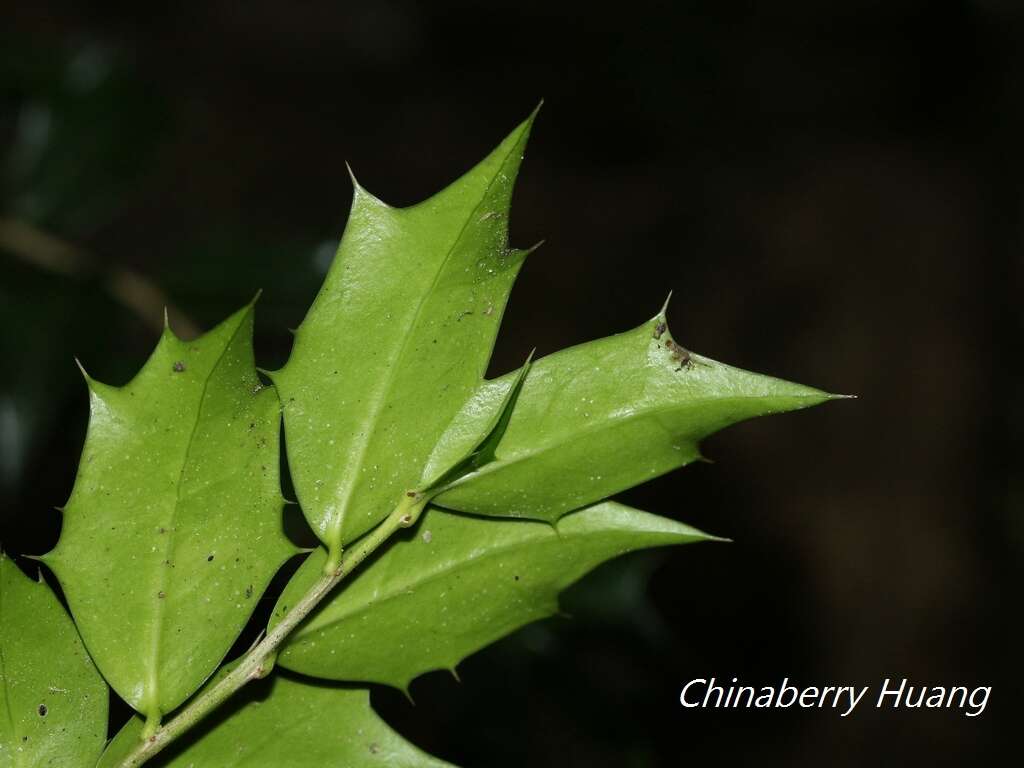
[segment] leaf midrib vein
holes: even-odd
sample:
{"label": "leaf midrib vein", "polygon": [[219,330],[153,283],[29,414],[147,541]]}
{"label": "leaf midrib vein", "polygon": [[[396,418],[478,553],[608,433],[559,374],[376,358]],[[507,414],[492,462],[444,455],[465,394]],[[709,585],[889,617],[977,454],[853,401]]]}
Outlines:
{"label": "leaf midrib vein", "polygon": [[[668,411],[679,409],[682,404],[675,404],[647,408],[628,414],[623,414],[601,422],[581,428],[547,441],[533,443],[530,448],[507,458],[499,458],[485,465],[475,472],[466,475],[451,484],[446,490],[453,490],[477,478],[497,472],[517,464],[536,459],[543,455],[559,449],[566,444],[577,440],[586,435],[607,430],[633,419],[647,418]],[[710,403],[738,402],[778,397],[778,395],[767,395],[721,398],[701,398],[687,401],[686,406],[699,406]],[[814,399],[816,395],[791,395],[786,397]]]}
{"label": "leaf midrib vein", "polygon": [[169,561],[173,561],[171,556],[175,545],[175,529],[174,524],[182,499],[181,491],[184,481],[184,476],[201,418],[209,383],[231,347],[245,323],[246,316],[242,316],[203,382],[195,417],[184,452],[175,491],[175,503],[170,516],[170,520],[166,523],[167,539],[163,554],[163,558],[158,566],[154,596],[156,600],[153,618],[153,634],[151,644],[149,679],[148,683],[151,689],[148,693],[150,697],[149,706],[159,708],[159,700],[157,679],[166,597],[160,597],[161,593],[166,594],[169,569],[162,565]]}

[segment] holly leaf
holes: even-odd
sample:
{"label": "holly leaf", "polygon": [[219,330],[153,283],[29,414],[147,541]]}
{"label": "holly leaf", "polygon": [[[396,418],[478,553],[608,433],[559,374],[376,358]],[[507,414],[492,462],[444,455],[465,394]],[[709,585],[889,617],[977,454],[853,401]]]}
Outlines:
{"label": "holly leaf", "polygon": [[279,404],[274,389],[261,386],[254,367],[252,343],[253,308],[251,304],[196,341],[182,341],[167,328],[143,369],[124,387],[107,386],[87,377],[90,396],[89,428],[73,492],[64,510],[63,527],[57,547],[43,558],[58,576],[83,639],[104,676],[121,697],[155,722],[194,692],[223,659],[278,567],[295,551],[282,531],[278,452]]}
{"label": "holly leaf", "polygon": [[511,285],[527,253],[507,247],[508,216],[512,191],[533,116],[513,131],[486,159],[442,192],[411,208],[390,208],[356,183],[351,213],[336,256],[320,292],[296,333],[293,350],[286,366],[271,375],[283,402],[288,456],[297,496],[310,524],[336,561],[342,545],[375,526],[418,479],[441,434],[482,380]]}
{"label": "holly leaf", "polygon": [[[452,768],[449,764],[427,755],[390,728],[371,708],[368,690],[320,684],[275,675],[262,683],[250,686],[210,719],[147,763],[154,768],[313,768],[327,766],[410,768]],[[142,718],[135,717],[126,724],[113,739],[96,768],[115,768],[138,743],[143,727]]]}
{"label": "holly leaf", "polygon": [[49,587],[25,576],[13,562],[0,553],[0,766],[15,768],[92,768],[106,741],[108,690],[86,651],[72,622]]}
{"label": "holly leaf", "polygon": [[[432,669],[454,669],[462,659],[525,624],[557,613],[559,592],[605,560],[637,549],[707,540],[712,537],[683,524],[608,501],[570,514],[553,526],[541,522],[476,518],[430,507],[416,528],[325,601],[290,637],[278,658],[278,665],[303,674],[335,680],[383,683],[405,690],[413,678]],[[308,557],[280,597],[271,621],[271,629],[320,575],[328,553],[319,548]]]}
{"label": "holly leaf", "polygon": [[[555,520],[567,512],[610,496],[700,458],[699,440],[725,427],[748,418],[808,407],[836,397],[818,390],[741,370],[689,352],[671,337],[664,311],[633,330],[557,352],[532,364],[492,460],[455,480],[432,501],[438,505],[475,514]],[[490,413],[520,384],[516,373],[483,383],[440,439],[426,470],[448,465],[483,428]]]}

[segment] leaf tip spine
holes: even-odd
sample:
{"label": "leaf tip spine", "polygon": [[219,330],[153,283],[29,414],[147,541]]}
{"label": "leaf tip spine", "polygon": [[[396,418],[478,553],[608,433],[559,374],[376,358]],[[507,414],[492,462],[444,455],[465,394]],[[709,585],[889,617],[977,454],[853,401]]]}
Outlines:
{"label": "leaf tip spine", "polygon": [[75,355],[74,361],[80,372],[86,382],[87,386],[90,386],[91,390],[91,383],[94,381],[87,371],[79,358]]}
{"label": "leaf tip spine", "polygon": [[346,159],[345,166],[347,171],[354,190],[358,192],[358,191],[363,190],[358,180],[350,163]]}
{"label": "leaf tip spine", "polygon": [[665,320],[667,316],[667,311],[673,295],[673,290],[669,290],[666,298],[661,308],[656,316],[657,319]]}
{"label": "leaf tip spine", "polygon": [[258,366],[254,366],[256,371],[260,374],[267,377],[276,387],[277,385],[277,378],[284,368],[280,368],[275,370],[269,370]]}
{"label": "leaf tip spine", "polygon": [[353,207],[358,199],[365,199],[376,202],[382,205],[386,205],[366,189],[358,180],[350,163],[346,159],[345,164],[353,189]]}
{"label": "leaf tip spine", "polygon": [[525,260],[525,258],[531,255],[543,246],[546,242],[546,238],[542,238],[535,243],[531,246],[521,251],[522,256]]}

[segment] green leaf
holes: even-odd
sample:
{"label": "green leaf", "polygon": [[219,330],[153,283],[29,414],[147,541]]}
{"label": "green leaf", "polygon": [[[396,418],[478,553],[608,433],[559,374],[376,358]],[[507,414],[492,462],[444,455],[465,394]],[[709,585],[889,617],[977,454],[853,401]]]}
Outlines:
{"label": "green leaf", "polygon": [[[456,480],[495,460],[496,450],[503,437],[516,404],[524,381],[532,364],[532,352],[529,360],[513,375],[513,379],[502,400],[481,404],[486,407],[497,405],[492,414],[487,414],[485,410],[480,411],[480,419],[475,420],[475,425],[482,428],[477,442],[467,454],[452,463],[446,471],[434,464],[428,465],[427,472],[440,472],[436,479],[428,480],[426,474],[424,480],[419,486],[423,492],[432,496],[447,488]],[[464,436],[473,437],[468,431]]]}
{"label": "green leaf", "polygon": [[[251,686],[211,719],[147,764],[156,768],[322,768],[326,766],[408,768],[442,768],[449,765],[422,752],[391,729],[371,708],[368,690],[300,682],[277,674],[260,685]],[[136,717],[129,721],[115,737],[96,768],[114,768],[138,742],[143,726],[141,719]]]}
{"label": "green leaf", "polygon": [[253,310],[251,304],[202,337],[186,343],[167,330],[142,370],[125,386],[117,389],[87,378],[90,392],[90,423],[74,489],[65,510],[59,545],[43,558],[59,577],[83,639],[104,676],[122,698],[155,721],[194,692],[221,661],[245,623],[276,569],[295,551],[282,532],[278,447],[280,407],[274,389],[261,386],[253,365],[252,334]]}
{"label": "green leaf", "polygon": [[[493,461],[453,482],[451,486],[432,500],[438,505],[475,514],[555,520],[567,512],[604,498],[700,458],[698,441],[722,428],[748,418],[812,406],[834,397],[818,390],[737,369],[686,351],[672,339],[663,312],[633,330],[558,352],[533,363]],[[487,417],[518,379],[514,373],[483,384],[462,410],[438,443],[427,469],[447,465],[475,439]]]}
{"label": "green leaf", "polygon": [[271,375],[283,402],[288,455],[298,499],[311,525],[336,560],[342,545],[368,530],[386,516],[403,492],[415,486],[440,435],[483,378],[510,288],[526,254],[507,246],[508,215],[512,189],[532,122],[532,115],[481,163],[442,192],[411,208],[390,208],[356,184],[350,216],[335,259],[320,292],[297,332],[288,365]]}
{"label": "green leaf", "polygon": [[73,623],[48,587],[25,576],[13,562],[0,553],[0,765],[4,768],[92,768],[103,747],[106,737],[108,697],[107,688],[85,650]]}
{"label": "green leaf", "polygon": [[[293,633],[278,659],[280,666],[308,675],[337,680],[385,683],[404,690],[415,676],[434,669],[453,669],[462,659],[525,624],[556,613],[558,593],[605,560],[635,549],[705,540],[711,537],[685,525],[609,501],[568,515],[555,525],[530,521],[475,518],[431,507],[409,536],[395,543],[377,560],[329,598]],[[322,548],[311,554],[280,597],[270,626],[279,620],[320,574],[327,553]]]}

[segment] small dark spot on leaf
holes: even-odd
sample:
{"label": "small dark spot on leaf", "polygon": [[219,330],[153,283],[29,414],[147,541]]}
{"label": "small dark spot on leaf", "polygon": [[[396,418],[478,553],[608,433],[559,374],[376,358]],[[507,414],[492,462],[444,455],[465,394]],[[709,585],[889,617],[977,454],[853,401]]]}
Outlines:
{"label": "small dark spot on leaf", "polygon": [[207,562],[212,562],[214,559],[214,554],[210,554],[207,558]]}
{"label": "small dark spot on leaf", "polygon": [[44,704],[40,704],[37,711],[40,717],[45,717],[48,712],[48,707]]}
{"label": "small dark spot on leaf", "polygon": [[660,322],[655,326],[653,335],[655,339],[659,339],[663,335],[667,328],[666,322]]}
{"label": "small dark spot on leaf", "polygon": [[369,745],[369,750],[371,754],[377,754],[380,750],[380,746],[375,741]]}
{"label": "small dark spot on leaf", "polygon": [[520,579],[519,575],[515,575],[514,578],[515,581],[519,581]]}
{"label": "small dark spot on leaf", "polygon": [[158,598],[160,599],[164,599],[166,596],[165,592],[161,590],[161,591],[158,592]]}
{"label": "small dark spot on leaf", "polygon": [[679,366],[676,370],[679,371],[684,367],[688,367],[691,363],[691,357],[690,352],[670,339],[664,344],[672,353],[672,357],[678,362]]}
{"label": "small dark spot on leaf", "polygon": [[249,600],[252,596],[253,592],[253,587],[250,583],[250,585],[248,585],[245,591],[245,598]]}
{"label": "small dark spot on leaf", "polygon": [[186,371],[186,364],[182,361],[176,361],[172,367],[174,372],[178,372],[178,373]]}

